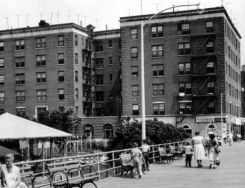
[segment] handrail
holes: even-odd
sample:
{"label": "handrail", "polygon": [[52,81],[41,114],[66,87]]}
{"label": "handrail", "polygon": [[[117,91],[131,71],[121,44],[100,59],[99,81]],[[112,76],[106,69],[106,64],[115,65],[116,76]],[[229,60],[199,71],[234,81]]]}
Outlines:
{"label": "handrail", "polygon": [[[121,167],[122,166],[115,165],[117,164],[116,162],[120,160],[120,159],[117,154],[119,154],[123,152],[127,152],[132,150],[132,148],[127,149],[116,150],[110,151],[91,154],[80,155],[65,157],[56,158],[39,160],[30,161],[18,162],[14,164],[20,166],[29,165],[33,165],[37,163],[41,163],[43,168],[41,172],[37,173],[38,174],[43,173],[47,173],[46,169],[45,168],[47,163],[52,163],[55,165],[57,162],[57,165],[62,164],[61,160],[64,160],[65,162],[70,161],[74,160],[78,160],[81,162],[80,163],[84,162],[85,164],[80,164],[80,167],[84,167],[89,165],[95,167],[97,171],[95,173],[99,174],[99,178],[102,173],[104,173],[108,174],[109,171],[114,170],[115,170]],[[157,148],[161,147],[165,147],[178,144],[179,145],[180,145],[186,142],[184,141],[179,141],[175,142],[167,143],[162,144],[150,145],[151,150],[150,153],[152,156],[149,158],[155,163],[155,159],[159,158],[158,152]],[[108,158],[105,160],[101,160],[101,156],[105,156],[103,155],[107,155]],[[105,169],[101,168],[102,165],[107,165]],[[69,168],[69,166],[67,163],[63,165],[65,167],[66,164]],[[24,176],[27,177],[29,176]]]}

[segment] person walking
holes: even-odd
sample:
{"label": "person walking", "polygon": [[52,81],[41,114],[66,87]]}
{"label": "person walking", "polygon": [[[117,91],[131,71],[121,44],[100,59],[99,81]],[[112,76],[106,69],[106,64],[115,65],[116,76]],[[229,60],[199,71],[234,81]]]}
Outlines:
{"label": "person walking", "polygon": [[232,146],[233,136],[234,135],[230,132],[228,132],[227,135],[227,141],[229,144],[229,146]]}
{"label": "person walking", "polygon": [[131,151],[131,156],[133,161],[134,167],[136,167],[139,178],[143,177],[142,176],[142,172],[143,156],[141,151],[138,147],[138,143],[136,142],[133,143],[134,148]]}
{"label": "person walking", "polygon": [[145,170],[149,171],[149,158],[150,146],[148,145],[146,140],[143,140],[142,149],[144,159],[145,163]]}
{"label": "person walking", "polygon": [[209,133],[209,140],[207,146],[207,152],[208,158],[210,165],[209,164],[209,169],[213,168],[214,170],[216,167],[216,162],[219,156],[219,153],[220,151],[218,147],[219,145],[218,146],[218,141],[213,132],[209,132],[208,135]]}
{"label": "person walking", "polygon": [[195,136],[192,139],[192,144],[194,148],[194,158],[197,160],[198,168],[201,168],[202,166],[202,160],[206,159],[205,158],[204,142],[204,141],[203,137],[199,135],[199,132],[195,132]]}
{"label": "person walking", "polygon": [[10,154],[5,155],[5,164],[1,166],[0,173],[1,171],[1,176],[0,174],[1,179],[0,181],[3,183],[1,183],[4,188],[27,188],[27,186],[23,183],[21,181],[20,171],[19,167],[18,167],[13,164],[14,158],[13,154],[12,153],[8,153]]}

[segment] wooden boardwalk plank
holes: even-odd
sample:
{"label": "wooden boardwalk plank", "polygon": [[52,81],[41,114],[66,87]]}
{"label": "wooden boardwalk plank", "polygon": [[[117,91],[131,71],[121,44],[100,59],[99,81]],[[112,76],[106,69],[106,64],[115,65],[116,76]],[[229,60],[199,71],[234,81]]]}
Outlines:
{"label": "wooden boardwalk plank", "polygon": [[184,159],[178,160],[171,164],[151,164],[150,169],[152,171],[146,173],[141,179],[133,178],[112,177],[105,179],[96,182],[99,188],[127,188],[131,187],[136,188],[164,188],[162,187],[171,188],[245,188],[245,141],[232,144],[232,146],[225,145],[221,147],[221,165],[216,169],[208,169],[209,164],[208,161],[204,161],[203,168],[196,168],[196,161],[192,160],[192,168],[186,168],[184,165]]}

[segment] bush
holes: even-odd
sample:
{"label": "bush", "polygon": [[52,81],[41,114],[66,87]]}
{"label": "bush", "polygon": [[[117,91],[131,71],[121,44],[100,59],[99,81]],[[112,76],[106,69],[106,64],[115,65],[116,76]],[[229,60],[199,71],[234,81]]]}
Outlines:
{"label": "bush", "polygon": [[[163,122],[155,120],[149,120],[147,121],[146,122],[146,133],[149,144],[160,144],[170,142],[179,141],[186,137],[184,130],[182,129],[177,128],[170,124],[166,124]],[[123,149],[130,148],[132,147],[134,142],[141,143],[142,132],[141,130],[142,124],[137,121],[124,120],[119,128],[120,129],[117,129],[115,138],[110,142],[109,143],[109,147],[111,150],[118,149]]]}

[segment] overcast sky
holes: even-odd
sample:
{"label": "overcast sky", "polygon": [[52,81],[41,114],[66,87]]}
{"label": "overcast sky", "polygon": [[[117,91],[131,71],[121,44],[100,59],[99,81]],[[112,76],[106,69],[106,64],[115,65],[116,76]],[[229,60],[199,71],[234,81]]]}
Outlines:
{"label": "overcast sky", "polygon": [[[107,29],[115,29],[119,28],[119,18],[124,16],[135,15],[139,15],[141,12],[141,0],[0,0],[1,9],[0,10],[0,30],[8,28],[13,28],[29,26],[37,26],[40,19],[44,19],[48,22],[52,24],[72,22],[79,24],[81,21],[84,27],[86,24],[92,24],[96,26],[96,30],[105,30],[107,24]],[[242,37],[244,37],[245,31],[245,25],[244,21],[245,17],[245,0],[142,0],[143,8],[143,14],[148,14],[155,13],[174,5],[191,4],[200,2],[202,8],[214,7],[223,5],[227,10],[231,18],[235,24]],[[242,55],[242,64],[245,64],[244,60],[245,50],[245,40],[242,38],[242,49],[241,47]]]}

